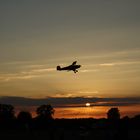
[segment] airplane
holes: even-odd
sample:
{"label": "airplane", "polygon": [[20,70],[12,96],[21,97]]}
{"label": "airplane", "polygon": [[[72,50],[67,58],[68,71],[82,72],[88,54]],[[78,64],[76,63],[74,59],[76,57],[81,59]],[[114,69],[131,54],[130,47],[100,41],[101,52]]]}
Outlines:
{"label": "airplane", "polygon": [[74,73],[78,72],[78,70],[76,70],[82,66],[80,65],[76,65],[77,61],[75,61],[70,65],[62,68],[59,66],[57,66],[57,70],[60,71],[64,70],[71,71],[71,70],[75,72]]}

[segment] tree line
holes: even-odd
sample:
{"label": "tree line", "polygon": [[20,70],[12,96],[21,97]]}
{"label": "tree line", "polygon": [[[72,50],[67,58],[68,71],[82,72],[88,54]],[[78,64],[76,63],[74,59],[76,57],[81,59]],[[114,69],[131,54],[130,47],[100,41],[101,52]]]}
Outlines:
{"label": "tree line", "polygon": [[21,111],[16,115],[18,116],[15,115],[14,106],[13,106],[9,104],[0,104],[0,129],[3,130],[8,130],[13,129],[29,131],[31,130],[48,129],[48,130],[56,128],[61,126],[61,127],[65,128],[69,127],[70,128],[74,128],[83,126],[87,128],[89,128],[95,126],[96,126],[96,128],[100,127],[100,126],[108,128],[111,126],[112,127],[117,127],[120,123],[124,125],[126,127],[131,121],[131,126],[135,127],[133,126],[139,127],[140,125],[140,115],[137,115],[132,118],[130,118],[127,116],[121,118],[121,116],[118,108],[110,108],[107,113],[107,120],[106,118],[100,119],[89,118],[83,119],[54,119],[53,116],[55,112],[54,108],[49,104],[42,105],[36,108],[37,117],[33,118],[30,112],[26,111]]}

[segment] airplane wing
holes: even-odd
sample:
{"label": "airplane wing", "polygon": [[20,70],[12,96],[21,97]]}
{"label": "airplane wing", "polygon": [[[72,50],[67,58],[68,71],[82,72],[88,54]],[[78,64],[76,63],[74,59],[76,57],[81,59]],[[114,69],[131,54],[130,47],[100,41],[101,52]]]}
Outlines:
{"label": "airplane wing", "polygon": [[73,65],[76,65],[77,61],[75,61],[71,64]]}

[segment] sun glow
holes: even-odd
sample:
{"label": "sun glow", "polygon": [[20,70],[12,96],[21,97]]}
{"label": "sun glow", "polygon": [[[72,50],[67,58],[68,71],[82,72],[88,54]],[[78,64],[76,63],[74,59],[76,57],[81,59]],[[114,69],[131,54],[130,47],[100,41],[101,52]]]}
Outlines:
{"label": "sun glow", "polygon": [[90,103],[86,103],[86,105],[85,103],[86,107],[90,107]]}

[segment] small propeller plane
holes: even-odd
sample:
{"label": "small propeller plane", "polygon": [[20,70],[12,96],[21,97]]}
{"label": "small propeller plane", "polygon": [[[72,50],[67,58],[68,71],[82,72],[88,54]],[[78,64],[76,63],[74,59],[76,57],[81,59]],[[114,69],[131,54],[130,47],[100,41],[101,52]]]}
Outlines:
{"label": "small propeller plane", "polygon": [[75,61],[70,65],[62,68],[59,66],[57,66],[57,70],[60,71],[64,70],[71,71],[71,70],[75,72],[74,73],[78,72],[78,70],[76,70],[82,66],[80,65],[76,65],[77,61]]}

